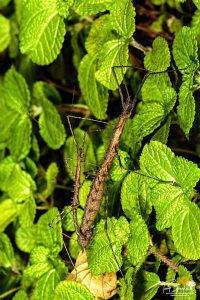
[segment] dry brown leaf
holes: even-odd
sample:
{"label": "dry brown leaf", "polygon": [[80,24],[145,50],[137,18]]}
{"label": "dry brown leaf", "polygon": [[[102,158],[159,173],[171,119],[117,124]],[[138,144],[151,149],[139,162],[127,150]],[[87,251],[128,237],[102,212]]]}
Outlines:
{"label": "dry brown leaf", "polygon": [[85,250],[84,252],[80,252],[77,258],[74,270],[71,272],[67,278],[69,280],[73,280],[81,283],[86,286],[93,295],[99,298],[104,299],[109,299],[114,295],[117,293],[117,278],[116,273],[107,273],[100,275],[96,276],[92,275],[88,267],[87,256]]}

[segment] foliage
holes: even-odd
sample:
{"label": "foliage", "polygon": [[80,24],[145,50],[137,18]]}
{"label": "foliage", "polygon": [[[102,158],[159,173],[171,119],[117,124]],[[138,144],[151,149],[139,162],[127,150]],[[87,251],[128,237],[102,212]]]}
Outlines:
{"label": "foliage", "polygon": [[[200,258],[199,157],[200,106],[198,101],[200,81],[199,58],[200,36],[200,0],[189,1],[179,0],[152,0],[140,5],[130,0],[0,0],[0,275],[0,299],[49,299],[92,299],[96,297],[128,300],[162,298],[167,291],[176,299],[196,299],[199,286],[199,267],[196,262]],[[77,240],[79,232],[76,226],[71,205],[76,177],[79,152],[81,162],[80,175],[79,204],[77,211],[78,226],[83,218],[86,200],[91,188],[94,176],[108,152],[107,150],[114,128],[128,98],[136,104],[130,117],[126,122],[119,146],[105,182],[104,195],[93,228],[93,234],[88,248],[82,253]],[[145,14],[141,21],[136,17]]]}

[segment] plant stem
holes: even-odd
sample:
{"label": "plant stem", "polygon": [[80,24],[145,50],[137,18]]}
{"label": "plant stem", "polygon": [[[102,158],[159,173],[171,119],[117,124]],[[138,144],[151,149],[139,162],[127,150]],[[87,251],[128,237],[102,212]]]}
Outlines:
{"label": "plant stem", "polygon": [[160,250],[156,249],[154,248],[156,247],[152,247],[150,250],[151,253],[155,255],[154,256],[158,258],[165,264],[169,267],[173,269],[176,272],[178,272],[179,269],[178,268],[177,264],[176,264],[160,252]]}
{"label": "plant stem", "polygon": [[19,290],[20,288],[21,287],[18,287],[14,288],[0,295],[0,299],[3,299],[7,297],[11,294]]}
{"label": "plant stem", "polygon": [[132,38],[130,42],[130,45],[139,50],[143,52],[144,54],[147,53],[148,49],[143,46],[144,45],[139,44],[136,40]]}

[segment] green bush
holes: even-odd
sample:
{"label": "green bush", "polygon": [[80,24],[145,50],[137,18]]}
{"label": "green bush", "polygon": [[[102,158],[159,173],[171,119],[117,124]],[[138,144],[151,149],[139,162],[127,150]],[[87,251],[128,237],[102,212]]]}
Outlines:
{"label": "green bush", "polygon": [[[199,61],[200,21],[200,1],[169,0],[135,1],[134,5],[131,0],[0,0],[0,212],[0,299],[94,299],[98,297],[105,299],[161,299],[169,294],[176,299],[195,299],[200,286],[199,279],[200,238],[199,181],[200,177],[199,158],[200,106],[198,101],[200,80]],[[80,184],[77,217],[80,226],[84,213],[84,209],[94,176],[108,152],[108,147],[118,118],[129,98],[137,104],[132,115],[127,121],[108,175],[105,179],[104,192],[97,218],[93,225],[93,235],[85,254],[80,254],[81,248],[76,240],[79,232],[74,221],[71,204],[75,184]],[[76,182],[77,163],[80,150],[81,156],[80,182]],[[67,114],[74,117],[67,123]]]}

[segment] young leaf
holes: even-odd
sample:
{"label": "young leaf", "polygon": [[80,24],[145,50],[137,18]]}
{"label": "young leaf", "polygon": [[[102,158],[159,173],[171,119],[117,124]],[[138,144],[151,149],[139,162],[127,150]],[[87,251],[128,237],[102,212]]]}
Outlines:
{"label": "young leaf", "polygon": [[176,35],[173,44],[173,55],[177,66],[182,73],[190,73],[196,70],[197,69],[199,64],[197,50],[198,52],[197,42],[195,38],[195,36],[192,30],[188,27],[183,27]]}
{"label": "young leaf", "polygon": [[147,254],[147,252],[149,244],[149,235],[147,227],[144,221],[140,215],[136,212],[135,211],[134,216],[132,214],[132,219],[130,223],[130,236],[127,243],[127,257],[133,265],[137,266],[142,264]]}
{"label": "young leaf", "polygon": [[[25,1],[23,4],[21,23],[20,38],[20,46],[21,52],[28,55],[35,63],[43,65],[48,64],[54,61],[58,55],[61,50],[62,44],[64,40],[64,36],[66,31],[64,21],[60,14],[59,8],[57,5],[57,0],[30,0],[29,2]],[[65,18],[67,14],[66,12]]]}
{"label": "young leaf", "polygon": [[[107,220],[107,228],[105,228],[106,224],[104,220],[100,221],[95,228],[92,239],[87,251],[89,267],[93,275],[99,275],[103,273],[115,272],[119,270],[122,264],[122,257],[121,255],[122,247],[126,242],[128,238],[129,234],[129,225],[127,221],[124,217],[119,218],[121,219],[116,220],[115,218],[111,218]],[[123,228],[123,231],[120,229]]]}
{"label": "young leaf", "polygon": [[0,52],[3,52],[8,46],[10,42],[10,24],[9,20],[2,15],[0,13]]}
{"label": "young leaf", "polygon": [[56,149],[60,148],[63,144],[65,140],[65,130],[60,117],[55,107],[50,101],[43,97],[42,102],[42,112],[39,118],[40,133],[42,137],[45,141],[52,149]]}
{"label": "young leaf", "polygon": [[96,65],[96,60],[97,62],[96,56],[88,54],[82,59],[82,60],[79,67],[79,76],[78,76],[82,93],[85,100],[91,111],[92,111],[96,118],[101,119],[105,119],[106,117],[106,113],[108,101],[108,90],[102,84],[97,81],[95,77]]}
{"label": "young leaf", "polygon": [[123,68],[118,68],[113,71],[113,67],[116,66],[127,65],[128,59],[128,42],[123,39],[114,39],[105,43],[100,52],[98,56],[99,60],[98,65],[100,66],[96,72],[96,79],[102,84],[109,89],[113,90],[117,89],[119,84],[121,84],[123,77],[126,72],[127,71]]}
{"label": "young leaf", "polygon": [[190,203],[185,209],[178,212],[174,217],[172,227],[172,235],[175,246],[178,252],[183,256],[188,259],[199,259],[200,257],[200,211],[197,205],[193,203]]}
{"label": "young leaf", "polygon": [[150,53],[148,51],[144,59],[144,64],[146,69],[151,72],[155,72],[166,71],[167,69],[170,65],[170,53],[169,48],[167,42],[164,38],[160,37],[158,37],[154,40],[153,44],[153,48]]}
{"label": "young leaf", "polygon": [[135,30],[135,24],[134,20],[135,14],[135,10],[131,1],[129,0],[117,0],[113,2],[113,6],[111,8],[111,15],[110,13],[112,27],[116,30],[119,35],[126,39],[130,38],[133,34]]}
{"label": "young leaf", "polygon": [[187,78],[182,84],[179,91],[179,105],[177,109],[178,117],[179,122],[180,126],[186,135],[187,137],[189,134],[189,132],[192,127],[194,121],[195,113],[195,100],[192,92],[193,82],[193,78],[190,74]]}
{"label": "young leaf", "polygon": [[89,291],[85,286],[77,282],[73,281],[69,281],[65,280],[65,281],[60,282],[57,286],[55,290],[54,297],[53,299],[57,300],[64,299],[68,300],[72,299],[81,300],[94,300],[95,298]]}

